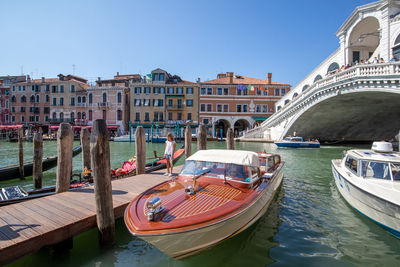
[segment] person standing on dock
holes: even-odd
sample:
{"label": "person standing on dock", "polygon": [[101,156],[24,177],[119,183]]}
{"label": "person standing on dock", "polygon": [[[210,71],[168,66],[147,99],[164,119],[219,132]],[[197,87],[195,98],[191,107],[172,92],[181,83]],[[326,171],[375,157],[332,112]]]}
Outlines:
{"label": "person standing on dock", "polygon": [[173,156],[176,148],[176,144],[174,140],[172,133],[169,133],[167,136],[167,140],[165,143],[165,151],[164,156],[166,159],[167,171],[164,175],[171,177],[172,177],[173,167]]}

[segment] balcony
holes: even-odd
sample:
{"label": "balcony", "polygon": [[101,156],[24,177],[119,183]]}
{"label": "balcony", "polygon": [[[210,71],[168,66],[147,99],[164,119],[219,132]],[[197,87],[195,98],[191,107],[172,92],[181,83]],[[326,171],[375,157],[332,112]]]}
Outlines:
{"label": "balcony", "polygon": [[109,102],[100,102],[96,104],[99,105],[97,106],[101,108],[102,107],[110,107],[113,105]]}
{"label": "balcony", "polygon": [[[78,103],[77,102],[76,107],[87,107],[87,103]],[[99,102],[98,104],[100,104]]]}
{"label": "balcony", "polygon": [[75,119],[65,118],[49,118],[49,122],[52,123],[58,123],[65,122],[72,123],[76,120]]}
{"label": "balcony", "polygon": [[184,108],[184,106],[182,105],[171,105],[173,106],[168,105],[167,108],[167,110],[183,110]]}

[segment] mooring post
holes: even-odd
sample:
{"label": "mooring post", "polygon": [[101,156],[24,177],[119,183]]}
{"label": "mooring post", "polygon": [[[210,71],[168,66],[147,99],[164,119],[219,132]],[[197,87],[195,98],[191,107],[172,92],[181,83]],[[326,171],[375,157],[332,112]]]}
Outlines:
{"label": "mooring post", "polygon": [[23,131],[22,127],[19,127],[18,130],[18,136],[19,154],[19,169],[20,179],[24,179],[24,165],[23,148]]}
{"label": "mooring post", "polygon": [[64,192],[69,190],[72,171],[72,158],[73,142],[73,138],[74,138],[72,129],[70,123],[61,123],[59,129],[57,133],[57,156],[58,156],[57,160],[56,183],[56,193]]}
{"label": "mooring post", "polygon": [[88,128],[82,128],[81,131],[80,135],[80,139],[82,150],[82,170],[84,170],[85,166],[89,171],[91,168],[90,149],[90,133]]}
{"label": "mooring post", "polygon": [[110,171],[110,157],[109,136],[105,120],[101,119],[94,120],[94,122],[90,139],[90,143],[91,161],[93,170],[95,198],[96,202],[96,217],[99,234],[99,241],[102,246],[108,246],[114,244],[115,234],[115,223],[113,205],[111,180]]}
{"label": "mooring post", "polygon": [[234,135],[233,130],[232,128],[228,128],[226,140],[227,142],[227,149],[232,150],[234,150],[235,149],[234,144]]}
{"label": "mooring post", "polygon": [[39,128],[39,132],[34,134],[33,139],[33,151],[34,149],[33,158],[33,180],[35,189],[40,189],[42,186],[42,172],[43,174],[42,168],[43,148],[42,128]]}
{"label": "mooring post", "polygon": [[192,139],[191,128],[189,124],[187,127],[186,125],[185,136],[185,148],[184,146],[185,152],[185,158],[187,159],[191,154],[191,147]]}
{"label": "mooring post", "polygon": [[142,126],[138,126],[136,130],[135,139],[136,160],[136,174],[141,174],[145,173],[146,155],[146,142],[145,137],[144,130]]}
{"label": "mooring post", "polygon": [[200,125],[199,127],[197,141],[197,149],[200,150],[206,150],[207,137],[207,133],[206,126],[204,125]]}

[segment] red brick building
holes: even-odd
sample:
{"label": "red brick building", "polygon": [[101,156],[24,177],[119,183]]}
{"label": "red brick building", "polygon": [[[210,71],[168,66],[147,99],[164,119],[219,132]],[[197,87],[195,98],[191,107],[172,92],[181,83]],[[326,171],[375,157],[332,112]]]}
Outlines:
{"label": "red brick building", "polygon": [[200,82],[200,122],[211,128],[214,136],[219,137],[221,133],[225,137],[228,127],[234,128],[235,136],[244,130],[253,128],[256,124],[260,123],[273,114],[275,103],[290,90],[290,85],[285,83],[273,82],[271,73],[268,73],[266,80],[248,77],[241,75],[236,75],[232,72],[218,74],[217,79]]}

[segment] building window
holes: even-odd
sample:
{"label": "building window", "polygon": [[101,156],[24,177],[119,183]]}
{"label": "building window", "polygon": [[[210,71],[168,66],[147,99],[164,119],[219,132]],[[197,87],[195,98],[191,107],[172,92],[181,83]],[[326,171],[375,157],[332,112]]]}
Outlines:
{"label": "building window", "polygon": [[159,104],[159,100],[157,99],[153,99],[153,106],[157,107]]}
{"label": "building window", "polygon": [[162,87],[160,89],[160,94],[165,94],[165,89],[166,88]]}
{"label": "building window", "polygon": [[73,122],[75,120],[75,116],[74,112],[71,112],[70,117]]}
{"label": "building window", "polygon": [[60,85],[60,93],[64,93],[64,85]]}
{"label": "building window", "polygon": [[22,122],[25,122],[25,116],[22,116],[21,119]]}
{"label": "building window", "polygon": [[141,113],[137,112],[135,114],[135,121],[140,121],[140,114]]}
{"label": "building window", "polygon": [[213,93],[213,89],[211,88],[207,88],[207,95],[212,95]]}
{"label": "building window", "polygon": [[117,102],[118,104],[122,103],[122,96],[121,92],[118,92],[117,97]]}
{"label": "building window", "polygon": [[21,98],[21,103],[27,102],[26,101],[26,97],[24,94]]}
{"label": "building window", "polygon": [[34,103],[35,101],[35,96],[33,95],[31,95],[30,100],[31,103]]}
{"label": "building window", "polygon": [[224,112],[229,112],[229,105],[228,104],[224,104]]}
{"label": "building window", "polygon": [[77,102],[78,104],[81,103],[81,97],[79,95],[77,98]]}
{"label": "building window", "polygon": [[141,106],[141,99],[136,99],[134,102],[134,106]]}
{"label": "building window", "polygon": [[191,99],[187,99],[186,102],[186,106],[189,107],[193,107],[193,100]]}
{"label": "building window", "polygon": [[33,85],[31,85],[31,91],[34,91],[35,90],[35,86]]}
{"label": "building window", "polygon": [[141,87],[135,87],[134,91],[136,95],[137,94],[141,94]]}
{"label": "building window", "polygon": [[165,113],[161,112],[159,114],[159,121],[164,121],[163,114]]}
{"label": "building window", "polygon": [[168,107],[172,107],[173,105],[173,101],[174,100],[170,99],[168,101]]}
{"label": "building window", "polygon": [[217,112],[222,112],[222,104],[217,104]]}
{"label": "building window", "polygon": [[50,85],[48,84],[46,84],[46,87],[45,91],[48,92],[50,91]]}
{"label": "building window", "polygon": [[92,104],[93,102],[93,96],[91,92],[89,95],[89,104]]}
{"label": "building window", "polygon": [[149,112],[145,112],[145,117],[144,121],[149,121]]}
{"label": "building window", "polygon": [[164,81],[165,79],[165,74],[164,73],[160,73],[159,75],[159,79],[160,81]]}
{"label": "building window", "polygon": [[158,81],[159,79],[159,74],[158,73],[154,73],[152,79],[154,81]]}
{"label": "building window", "polygon": [[145,95],[146,94],[150,94],[151,92],[151,88],[149,87],[145,87],[144,90]]}
{"label": "building window", "polygon": [[187,120],[191,121],[192,119],[192,113],[187,113]]}
{"label": "building window", "polygon": [[58,105],[63,106],[64,104],[63,97],[60,97],[60,104]]}
{"label": "building window", "polygon": [[247,110],[248,105],[243,105],[243,112],[248,112],[248,108]]}
{"label": "building window", "polygon": [[178,94],[183,94],[183,88],[179,87],[177,89],[176,87],[177,93]]}
{"label": "building window", "polygon": [[50,96],[48,95],[45,96],[45,101],[48,102],[50,101]]}
{"label": "building window", "polygon": [[222,95],[222,88],[217,88],[217,95]]}
{"label": "building window", "polygon": [[163,105],[164,101],[165,100],[161,99],[159,101],[159,106],[162,107],[164,106],[164,103]]}
{"label": "building window", "polygon": [[209,119],[203,119],[203,124],[207,125],[209,123]]}
{"label": "building window", "polygon": [[89,120],[92,121],[93,119],[93,114],[92,110],[89,110]]}
{"label": "building window", "polygon": [[60,114],[60,120],[63,121],[64,117],[64,115],[62,111]]}
{"label": "building window", "polygon": [[237,105],[236,113],[237,112],[242,112],[242,106],[241,105]]}
{"label": "building window", "polygon": [[170,112],[168,114],[168,120],[173,120],[173,114],[174,113]]}
{"label": "building window", "polygon": [[170,87],[169,89],[168,87],[168,94],[174,94],[174,88]]}
{"label": "building window", "polygon": [[27,90],[26,89],[25,85],[23,85],[22,88],[23,91]]}
{"label": "building window", "polygon": [[177,104],[178,108],[182,108],[182,99],[178,99],[177,102]]}
{"label": "building window", "polygon": [[73,97],[71,97],[70,101],[70,105],[73,106],[75,106],[75,98]]}
{"label": "building window", "polygon": [[201,104],[200,106],[200,110],[201,112],[205,112],[206,111],[205,104]]}
{"label": "building window", "polygon": [[15,122],[15,116],[12,116],[12,122]]}
{"label": "building window", "polygon": [[15,86],[12,86],[12,91],[15,91]]}
{"label": "building window", "polygon": [[284,96],[286,92],[285,88],[282,88],[281,91],[281,96]]}
{"label": "building window", "polygon": [[[11,102],[14,103],[16,102],[16,97],[14,96],[11,97]],[[22,102],[22,97],[21,100]]]}
{"label": "building window", "polygon": [[57,116],[56,117],[56,112],[53,112],[52,116],[53,120],[56,120]]}
{"label": "building window", "polygon": [[268,105],[267,104],[262,106],[262,111],[263,113],[267,113],[268,111]]}
{"label": "building window", "polygon": [[84,95],[82,98],[82,103],[86,103],[86,97]]}
{"label": "building window", "polygon": [[107,119],[107,114],[106,110],[103,110],[102,113],[102,119],[105,120]]}
{"label": "building window", "polygon": [[146,99],[142,102],[144,102],[143,105],[146,106],[150,106],[150,100],[148,99]]}
{"label": "building window", "polygon": [[55,106],[57,105],[57,98],[53,98],[53,102],[52,105]]}
{"label": "building window", "polygon": [[153,121],[156,121],[157,123],[158,119],[158,112],[154,112],[153,115]]}
{"label": "building window", "polygon": [[207,112],[212,112],[212,104],[207,104]]}
{"label": "building window", "polygon": [[153,90],[154,95],[155,94],[159,94],[159,88],[158,87],[154,87]]}
{"label": "building window", "polygon": [[57,93],[58,89],[57,91],[57,86],[55,85],[52,86],[52,91],[50,92],[55,93]]}
{"label": "building window", "polygon": [[177,114],[177,120],[182,120],[182,114],[183,113],[179,112]]}
{"label": "building window", "polygon": [[275,96],[280,96],[280,92],[279,88],[276,88],[275,91]]}
{"label": "building window", "polygon": [[187,89],[186,87],[186,94],[193,94],[193,88],[192,87],[188,87]]}
{"label": "building window", "polygon": [[104,93],[102,95],[102,102],[105,103],[107,102],[107,95],[108,94]]}
{"label": "building window", "polygon": [[268,90],[266,87],[263,91],[263,95],[266,96],[268,96]]}
{"label": "building window", "polygon": [[70,90],[71,92],[75,92],[75,85],[73,84],[71,84]]}
{"label": "building window", "polygon": [[256,112],[259,113],[261,112],[261,105],[256,105]]}
{"label": "building window", "polygon": [[206,88],[201,88],[201,93],[200,91],[201,95],[206,95]]}
{"label": "building window", "polygon": [[49,114],[50,112],[50,108],[48,107],[44,107],[44,114]]}
{"label": "building window", "polygon": [[40,101],[40,96],[38,95],[36,95],[36,102],[39,103]]}

